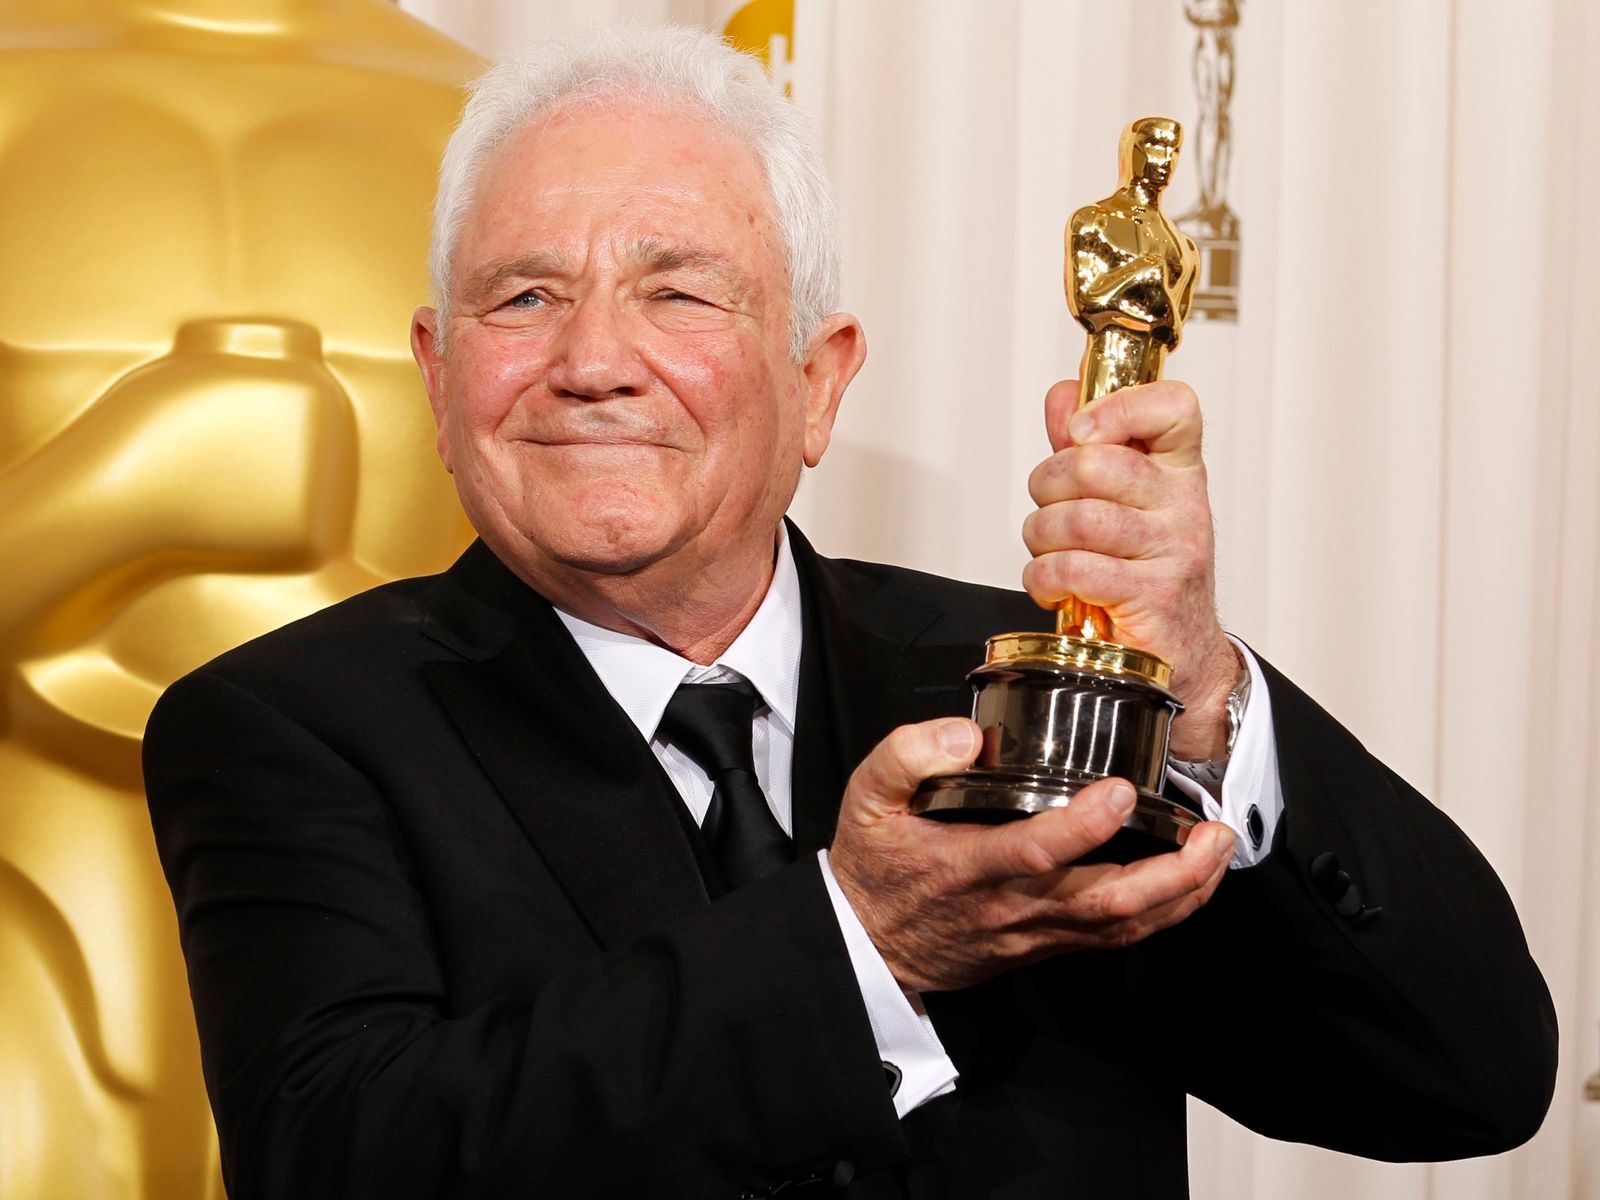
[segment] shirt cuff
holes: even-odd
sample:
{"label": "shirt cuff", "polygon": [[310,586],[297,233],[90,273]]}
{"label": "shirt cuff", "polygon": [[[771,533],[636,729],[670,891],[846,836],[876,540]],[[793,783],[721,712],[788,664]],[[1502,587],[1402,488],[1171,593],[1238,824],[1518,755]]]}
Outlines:
{"label": "shirt cuff", "polygon": [[958,1075],[917,996],[900,988],[835,879],[826,850],[818,852],[823,878],[838,921],[865,1006],[876,1045],[889,1080],[898,1072],[900,1080],[891,1093],[897,1116],[902,1117],[926,1101],[955,1090]]}
{"label": "shirt cuff", "polygon": [[1256,865],[1267,858],[1284,804],[1277,759],[1270,694],[1255,656],[1241,641],[1228,635],[1239,651],[1251,678],[1249,697],[1221,787],[1220,799],[1169,763],[1166,778],[1184,794],[1200,803],[1205,819],[1225,823],[1235,831],[1235,853],[1230,867],[1243,868]]}

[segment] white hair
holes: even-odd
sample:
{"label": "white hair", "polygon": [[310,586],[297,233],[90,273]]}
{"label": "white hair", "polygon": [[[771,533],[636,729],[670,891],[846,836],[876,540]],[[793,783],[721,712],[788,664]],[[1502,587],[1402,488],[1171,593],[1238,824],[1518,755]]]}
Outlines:
{"label": "white hair", "polygon": [[543,40],[491,67],[469,85],[469,99],[443,156],[434,213],[429,259],[441,341],[452,296],[452,257],[484,164],[494,150],[520,129],[575,103],[623,99],[697,110],[751,149],[764,169],[790,276],[790,355],[800,362],[821,321],[837,308],[841,273],[836,214],[831,186],[801,112],[776,92],[759,62],[705,31],[675,26],[649,28],[616,26]]}

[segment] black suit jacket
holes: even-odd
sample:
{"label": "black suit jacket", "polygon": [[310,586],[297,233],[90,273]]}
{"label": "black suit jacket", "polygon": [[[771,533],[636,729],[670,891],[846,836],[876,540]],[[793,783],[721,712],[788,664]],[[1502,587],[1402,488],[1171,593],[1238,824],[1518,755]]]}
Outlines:
{"label": "black suit jacket", "polygon": [[910,1139],[898,1120],[813,851],[828,844],[847,773],[894,725],[968,710],[964,677],[989,633],[1044,623],[1026,597],[877,565],[821,559],[792,531],[806,620],[793,784],[798,863],[713,903],[701,879],[699,838],[650,749],[605,691],[549,606],[478,543],[446,574],[383,586],[229,653],[176,684],[157,707],[146,737],[146,779],[158,848],[175,899],[230,1194],[245,1197],[741,1196],[811,1179],[816,1194],[1178,1198],[1186,1193],[1184,1092],[1197,1094],[1263,1132],[1387,1159],[1434,1158],[1498,1152],[1536,1129],[1554,1084],[1555,1034],[1551,1004],[1501,884],[1459,831],[1269,667],[1287,812],[1268,863],[1230,876],[1195,918],[1123,951],[1072,954],[926,1002],[962,1080],[945,1137]]}

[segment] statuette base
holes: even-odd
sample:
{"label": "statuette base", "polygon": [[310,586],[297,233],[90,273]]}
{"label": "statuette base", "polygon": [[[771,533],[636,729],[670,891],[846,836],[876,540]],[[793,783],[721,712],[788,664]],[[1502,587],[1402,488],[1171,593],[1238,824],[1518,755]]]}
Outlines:
{"label": "statuette base", "polygon": [[1139,797],[1121,832],[1094,857],[1128,861],[1181,846],[1202,816],[1161,794],[1171,720],[1183,707],[1167,688],[1172,668],[1158,657],[1118,644],[1045,633],[1007,633],[988,639],[986,662],[967,676],[975,692],[972,717],[982,729],[983,748],[969,771],[927,780],[912,799],[911,811],[936,820],[995,824],[1066,806],[1083,786],[1113,775],[1133,783]]}

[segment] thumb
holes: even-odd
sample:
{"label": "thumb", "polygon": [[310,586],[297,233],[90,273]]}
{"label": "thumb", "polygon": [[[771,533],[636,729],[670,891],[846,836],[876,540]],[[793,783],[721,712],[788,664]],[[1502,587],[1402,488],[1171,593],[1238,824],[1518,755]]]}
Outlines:
{"label": "thumb", "polygon": [[876,746],[854,771],[846,791],[847,806],[853,805],[861,815],[880,816],[904,811],[917,786],[930,777],[963,770],[973,763],[981,743],[979,727],[966,718],[943,718],[896,728]]}
{"label": "thumb", "polygon": [[1131,784],[1119,778],[1101,779],[1077,792],[1066,806],[1053,809],[985,831],[985,836],[962,843],[964,871],[972,878],[992,882],[1044,874],[1073,863],[1114,836],[1135,806],[1138,794]]}
{"label": "thumb", "polygon": [[1117,390],[1099,398],[1071,415],[1067,423],[1068,433],[1075,443],[1141,444],[1154,458],[1168,460],[1173,466],[1188,467],[1201,463],[1203,420],[1197,396],[1186,384],[1175,380],[1162,380]]}
{"label": "thumb", "polygon": [[1045,405],[1046,428],[1052,452],[1058,452],[1075,443],[1067,427],[1077,408],[1081,386],[1077,379],[1059,381],[1047,391]]}

